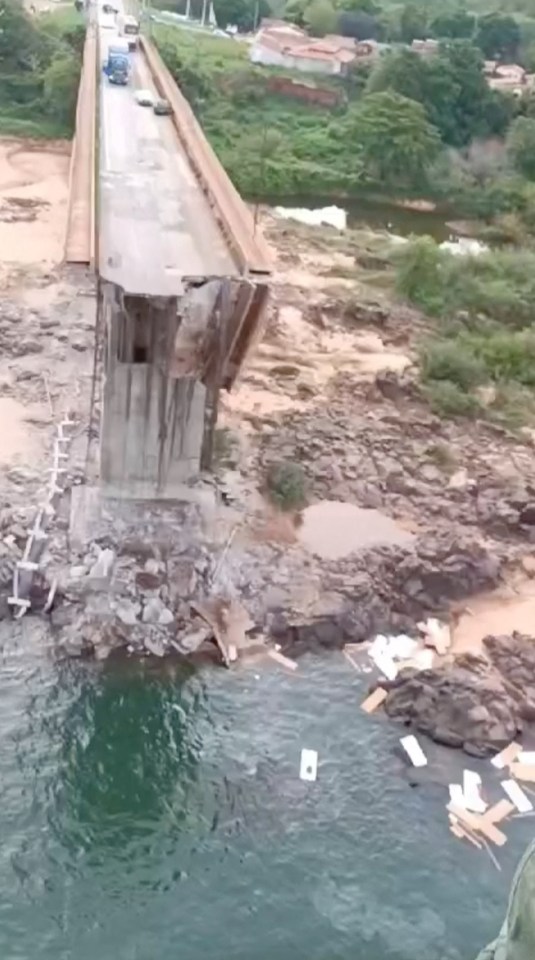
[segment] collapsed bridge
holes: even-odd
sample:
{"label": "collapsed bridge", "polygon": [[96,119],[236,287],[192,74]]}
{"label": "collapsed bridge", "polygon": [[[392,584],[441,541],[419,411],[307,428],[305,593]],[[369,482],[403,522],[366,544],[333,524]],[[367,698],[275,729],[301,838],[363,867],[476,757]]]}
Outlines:
{"label": "collapsed bridge", "polygon": [[[97,345],[103,345],[103,377],[100,434],[100,479],[105,490],[116,496],[146,498],[176,498],[184,485],[210,463],[220,390],[231,388],[250,350],[262,335],[270,280],[268,249],[256,232],[252,216],[213,153],[193,113],[150,40],[141,35],[138,48],[131,56],[131,83],[116,87],[102,79],[102,65],[115,35],[100,15],[88,25],[78,103],[65,256],[66,262],[93,265],[98,275]],[[143,89],[168,100],[172,114],[160,117],[136,101],[135,90]]]}

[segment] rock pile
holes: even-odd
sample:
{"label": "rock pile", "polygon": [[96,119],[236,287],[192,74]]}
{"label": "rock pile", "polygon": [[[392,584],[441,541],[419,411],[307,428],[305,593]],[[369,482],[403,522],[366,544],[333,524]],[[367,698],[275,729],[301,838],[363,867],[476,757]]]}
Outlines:
{"label": "rock pile", "polygon": [[211,635],[211,631],[200,617],[193,616],[190,605],[195,598],[205,595],[210,564],[205,548],[190,549],[187,556],[168,553],[141,540],[136,542],[126,541],[117,550],[95,542],[81,559],[69,569],[66,580],[59,589],[60,599],[50,615],[59,646],[71,655],[94,654],[99,658],[107,656],[113,649],[125,647],[131,652],[147,652],[160,657],[174,650],[185,655],[195,652]]}
{"label": "rock pile", "polygon": [[504,747],[522,733],[527,724],[535,720],[535,639],[524,635],[515,634],[500,637],[489,636],[484,641],[487,658],[467,654],[457,657],[453,662],[420,672],[405,670],[389,684],[385,710],[391,718],[403,722],[428,735],[438,743],[461,748],[467,753],[476,756],[490,756]]}

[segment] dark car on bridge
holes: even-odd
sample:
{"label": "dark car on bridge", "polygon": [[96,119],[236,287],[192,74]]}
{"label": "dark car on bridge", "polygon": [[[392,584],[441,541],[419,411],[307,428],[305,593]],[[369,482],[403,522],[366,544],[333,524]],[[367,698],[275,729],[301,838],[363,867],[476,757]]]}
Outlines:
{"label": "dark car on bridge", "polygon": [[153,108],[155,115],[169,115],[173,112],[170,103],[166,99],[160,98],[155,101]]}

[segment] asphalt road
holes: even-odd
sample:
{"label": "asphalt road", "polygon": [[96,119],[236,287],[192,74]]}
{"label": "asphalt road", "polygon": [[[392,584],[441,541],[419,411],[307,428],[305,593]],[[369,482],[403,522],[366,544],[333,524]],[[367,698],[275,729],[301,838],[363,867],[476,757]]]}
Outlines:
{"label": "asphalt road", "polygon": [[[111,85],[102,72],[100,90],[100,179],[99,230],[99,263],[101,276],[119,285],[128,293],[151,295],[179,295],[183,288],[182,278],[238,274],[237,269],[204,195],[191,169],[174,128],[171,118],[156,116],[151,108],[139,106],[134,97],[135,89],[150,89],[156,95],[143,53],[131,53],[132,76],[127,87]],[[117,38],[115,31],[103,26],[100,17],[100,38],[102,61],[106,60],[108,44]]]}

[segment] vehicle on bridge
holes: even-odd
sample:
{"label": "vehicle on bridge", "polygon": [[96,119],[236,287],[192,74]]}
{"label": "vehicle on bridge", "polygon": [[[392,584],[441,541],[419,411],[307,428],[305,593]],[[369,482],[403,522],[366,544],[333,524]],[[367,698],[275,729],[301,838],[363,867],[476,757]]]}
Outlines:
{"label": "vehicle on bridge", "polygon": [[135,97],[136,101],[139,105],[144,106],[152,107],[154,104],[154,97],[151,91],[147,89],[140,89],[135,92]]}
{"label": "vehicle on bridge", "polygon": [[127,85],[129,80],[130,68],[127,43],[123,41],[118,41],[108,47],[108,56],[104,67],[104,71],[107,76],[110,83],[121,85]]}
{"label": "vehicle on bridge", "polygon": [[166,116],[172,114],[172,108],[168,100],[163,98],[159,98],[154,102],[153,107],[154,113],[157,115]]}
{"label": "vehicle on bridge", "polygon": [[135,17],[121,13],[117,18],[118,31],[121,37],[126,37],[130,50],[132,51],[136,50],[138,44],[139,28],[139,24]]}

